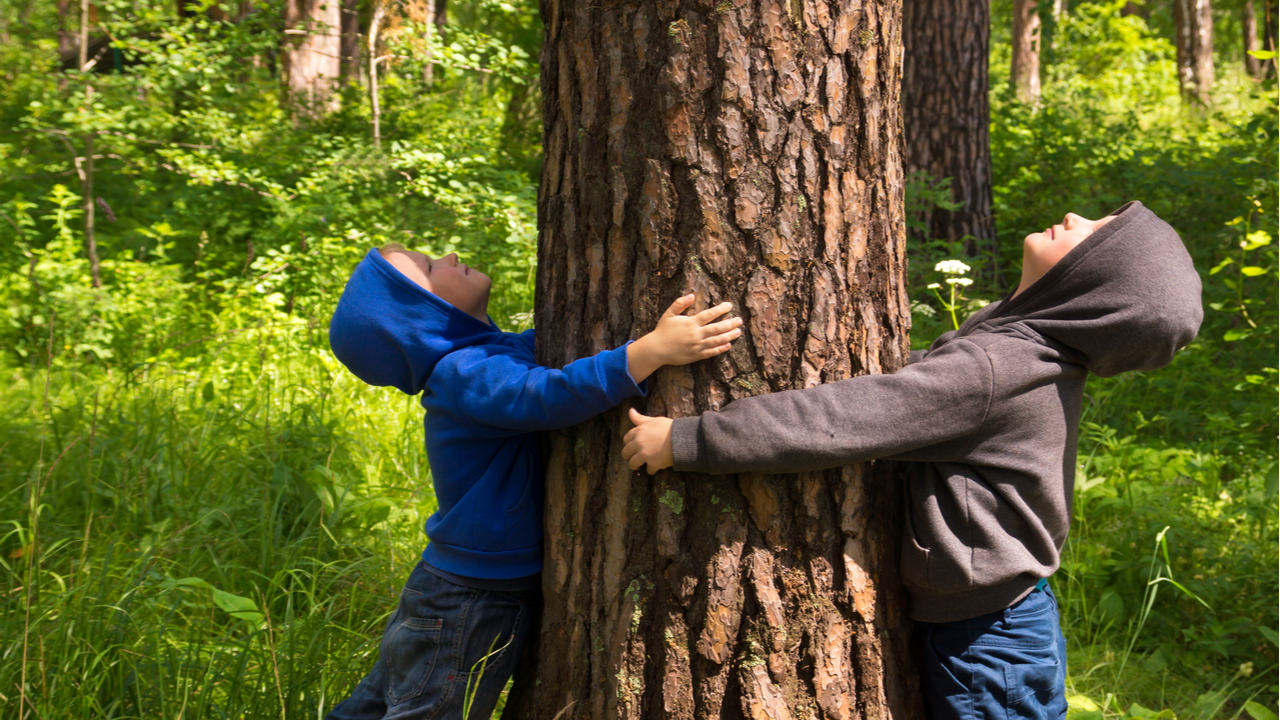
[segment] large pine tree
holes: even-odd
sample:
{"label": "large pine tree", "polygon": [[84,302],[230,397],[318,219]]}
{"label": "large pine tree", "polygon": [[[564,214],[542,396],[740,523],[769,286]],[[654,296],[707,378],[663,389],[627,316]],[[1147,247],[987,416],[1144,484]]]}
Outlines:
{"label": "large pine tree", "polygon": [[[905,362],[910,312],[904,290],[904,234],[899,99],[901,56],[900,11],[894,2],[680,0],[584,3],[544,0],[545,43],[541,63],[546,153],[539,198],[538,354],[550,366],[613,347],[647,331],[674,297],[693,289],[698,309],[728,299],[746,319],[745,334],[730,353],[702,364],[659,370],[639,408],[649,414],[685,416],[722,407],[736,398],[895,370]],[[645,475],[631,471],[619,455],[626,419],[621,409],[548,438],[544,606],[540,634],[519,671],[507,718],[908,718],[922,715],[908,648],[906,600],[896,580],[899,541],[897,491],[885,465],[780,476]]]}

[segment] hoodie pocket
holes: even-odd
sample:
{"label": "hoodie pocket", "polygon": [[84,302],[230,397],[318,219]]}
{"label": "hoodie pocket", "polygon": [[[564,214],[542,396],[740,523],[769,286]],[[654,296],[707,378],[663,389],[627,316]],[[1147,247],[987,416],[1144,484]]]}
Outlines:
{"label": "hoodie pocket", "polygon": [[505,536],[503,544],[503,550],[513,550],[533,547],[541,542],[543,530],[541,513],[543,501],[543,491],[541,479],[530,476],[517,503],[505,512]]}
{"label": "hoodie pocket", "polygon": [[908,524],[907,532],[905,532],[902,546],[901,573],[903,583],[906,587],[926,589],[930,587],[928,574],[930,551],[919,544],[916,540]]}

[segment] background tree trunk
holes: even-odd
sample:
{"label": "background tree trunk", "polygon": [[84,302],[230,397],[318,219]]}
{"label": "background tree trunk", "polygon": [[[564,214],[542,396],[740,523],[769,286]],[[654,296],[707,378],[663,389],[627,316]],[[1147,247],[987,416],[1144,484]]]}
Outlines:
{"label": "background tree trunk", "polygon": [[284,9],[286,34],[281,53],[282,59],[283,88],[288,101],[294,104],[295,111],[304,116],[321,114],[333,108],[335,84],[341,73],[341,3],[335,0],[286,0]]}
{"label": "background tree trunk", "polygon": [[1174,0],[1175,36],[1178,76],[1184,102],[1208,105],[1214,77],[1212,50],[1212,17],[1210,0]]}
{"label": "background tree trunk", "polygon": [[929,219],[930,237],[954,240],[971,237],[966,246],[971,256],[988,247],[994,252],[995,231],[992,213],[992,187],[989,133],[988,56],[990,13],[988,0],[905,0],[903,10],[904,68],[902,90],[906,169],[910,172],[924,171],[935,178],[950,178],[954,201],[964,205],[954,212],[938,208]]}
{"label": "background tree trunk", "polygon": [[[665,306],[686,290],[696,290],[698,309],[729,299],[747,320],[745,337],[716,361],[656,373],[642,411],[679,417],[719,408],[736,398],[897,369],[906,360],[909,311],[905,294],[903,188],[899,141],[900,28],[895,3],[770,0],[741,4],[678,0],[599,4],[543,0],[546,37],[541,64],[546,155],[539,194],[539,358],[552,366],[617,345],[650,329]],[[899,494],[885,464],[778,477],[632,473],[619,456],[626,415],[621,408],[577,427],[551,434],[547,443],[546,559],[541,633],[518,672],[507,718],[919,718],[923,716],[910,653],[906,599],[897,582]]]}
{"label": "background tree trunk", "polygon": [[[1277,51],[1278,29],[1277,0],[1263,0],[1263,21],[1262,26],[1264,38],[1263,43],[1263,50]],[[1280,65],[1274,57],[1273,59],[1262,64],[1262,71],[1263,77],[1276,77],[1277,69]]]}
{"label": "background tree trunk", "polygon": [[359,0],[341,0],[340,6],[341,20],[340,28],[341,36],[339,43],[340,53],[340,78],[346,82],[357,81],[360,77],[360,54]]}
{"label": "background tree trunk", "polygon": [[1035,102],[1041,95],[1040,70],[1041,20],[1038,13],[1036,0],[1014,0],[1013,9],[1012,53],[1011,81],[1020,100],[1027,103]]}
{"label": "background tree trunk", "polygon": [[1262,78],[1262,63],[1256,58],[1250,55],[1249,52],[1259,50],[1257,16],[1253,0],[1246,0],[1241,8],[1241,22],[1244,59],[1245,70],[1250,77],[1257,78]]}

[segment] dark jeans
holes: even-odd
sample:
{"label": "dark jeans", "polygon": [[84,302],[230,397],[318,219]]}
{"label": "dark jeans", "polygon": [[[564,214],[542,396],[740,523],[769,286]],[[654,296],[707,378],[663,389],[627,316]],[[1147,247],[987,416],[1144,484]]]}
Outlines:
{"label": "dark jeans", "polygon": [[[467,588],[435,576],[420,561],[412,572],[400,596],[398,607],[385,628],[376,665],[348,697],[331,711],[326,720],[411,719],[488,720],[528,640],[535,630],[540,599],[539,589],[507,592]],[[468,719],[462,717],[467,693],[475,692]],[[478,664],[491,649],[492,653],[481,676]]]}
{"label": "dark jeans", "polygon": [[1010,608],[967,620],[947,623],[919,623],[919,630],[922,647],[927,700],[933,720],[1062,720],[1066,717],[1065,678],[1066,658],[1065,641],[1060,628],[1057,601],[1048,586],[1035,591]]}

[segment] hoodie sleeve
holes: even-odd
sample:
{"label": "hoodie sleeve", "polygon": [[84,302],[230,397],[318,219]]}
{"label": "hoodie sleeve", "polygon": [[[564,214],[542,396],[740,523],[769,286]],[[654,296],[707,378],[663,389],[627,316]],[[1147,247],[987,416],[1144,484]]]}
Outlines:
{"label": "hoodie sleeve", "polygon": [[887,457],[911,460],[913,451],[975,435],[985,420],[993,391],[993,372],[985,350],[967,341],[953,341],[929,353],[927,358],[890,375],[863,376],[820,386],[736,400],[720,412],[675,420],[672,429],[673,462],[677,471],[722,474],[742,472],[779,473],[809,471]]}
{"label": "hoodie sleeve", "polygon": [[428,388],[436,397],[434,404],[439,408],[482,425],[516,433],[563,428],[582,422],[616,405],[626,398],[645,394],[645,390],[634,382],[628,369],[625,346],[575,361],[558,370],[540,366],[518,353],[464,350],[453,353],[440,362],[428,383]]}

